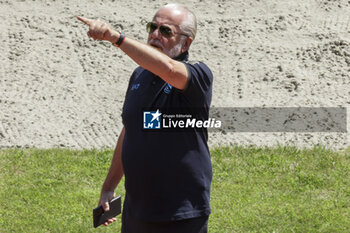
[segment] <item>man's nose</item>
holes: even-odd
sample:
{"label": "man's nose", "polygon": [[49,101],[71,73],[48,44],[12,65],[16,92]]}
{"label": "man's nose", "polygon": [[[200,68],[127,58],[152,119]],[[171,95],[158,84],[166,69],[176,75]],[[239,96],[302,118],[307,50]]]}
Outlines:
{"label": "man's nose", "polygon": [[158,26],[152,33],[149,34],[151,34],[151,38],[158,39],[160,38],[161,34]]}

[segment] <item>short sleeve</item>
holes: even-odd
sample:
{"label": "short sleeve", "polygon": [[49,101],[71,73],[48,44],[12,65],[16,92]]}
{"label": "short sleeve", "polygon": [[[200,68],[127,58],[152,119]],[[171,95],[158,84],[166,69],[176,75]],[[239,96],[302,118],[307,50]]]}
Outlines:
{"label": "short sleeve", "polygon": [[212,92],[213,75],[209,67],[202,62],[198,62],[194,63],[190,62],[185,64],[188,71],[188,82],[186,88],[182,92],[186,97],[191,104],[202,106],[205,104],[210,105]]}
{"label": "short sleeve", "polygon": [[126,97],[128,93],[131,87],[131,86],[135,79],[137,79],[139,75],[144,69],[141,67],[139,67],[135,69],[131,76],[129,80],[128,87],[126,93],[127,94],[125,95]]}
{"label": "short sleeve", "polygon": [[[121,114],[122,120],[123,118],[124,111],[126,100],[126,99],[133,83],[138,77],[140,73],[144,70],[142,67],[139,67],[135,69],[131,76],[129,80],[128,87],[126,91],[125,97],[124,99],[123,110]],[[123,123],[125,126],[124,121],[124,120],[123,121]]]}

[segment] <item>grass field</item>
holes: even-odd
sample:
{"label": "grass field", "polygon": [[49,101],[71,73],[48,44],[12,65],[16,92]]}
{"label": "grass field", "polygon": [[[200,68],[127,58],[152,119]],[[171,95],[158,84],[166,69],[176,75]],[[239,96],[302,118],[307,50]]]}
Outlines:
{"label": "grass field", "polygon": [[[212,186],[212,213],[209,224],[209,233],[246,232],[350,232],[350,151],[339,152],[318,148],[300,150],[294,147],[262,148],[227,147],[211,149],[214,175]],[[101,186],[109,167],[112,154],[112,150],[87,150],[77,151],[65,149],[40,150],[36,149],[8,149],[0,151],[0,233],[25,232],[57,232],[61,233],[74,232],[120,232],[120,221],[108,227],[92,228],[92,209],[96,207]],[[124,196],[124,188],[122,183],[115,192]]]}

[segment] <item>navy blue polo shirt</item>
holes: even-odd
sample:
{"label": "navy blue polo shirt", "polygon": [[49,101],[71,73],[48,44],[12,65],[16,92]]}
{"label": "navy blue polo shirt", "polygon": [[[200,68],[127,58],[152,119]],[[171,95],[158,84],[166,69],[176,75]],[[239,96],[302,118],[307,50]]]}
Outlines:
{"label": "navy blue polo shirt", "polygon": [[185,90],[179,90],[171,86],[149,71],[139,67],[135,70],[130,79],[123,108],[122,117],[125,130],[122,152],[122,160],[125,177],[125,184],[126,194],[124,206],[130,215],[140,220],[156,222],[178,220],[210,215],[210,188],[212,177],[212,169],[209,149],[207,143],[208,136],[206,128],[195,128],[170,132],[161,129],[148,131],[143,128],[143,112],[147,109],[185,108],[189,110],[196,119],[208,119],[212,93],[213,76],[209,68],[202,62],[188,62],[188,51],[176,58],[187,66],[189,77],[188,85]]}

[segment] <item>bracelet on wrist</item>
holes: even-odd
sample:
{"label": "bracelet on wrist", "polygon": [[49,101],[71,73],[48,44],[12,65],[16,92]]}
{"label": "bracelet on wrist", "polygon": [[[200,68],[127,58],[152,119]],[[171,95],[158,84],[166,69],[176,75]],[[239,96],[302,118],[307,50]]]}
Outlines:
{"label": "bracelet on wrist", "polygon": [[119,39],[114,43],[112,44],[116,47],[120,47],[123,42],[124,42],[125,38],[125,34],[122,32],[121,31]]}

